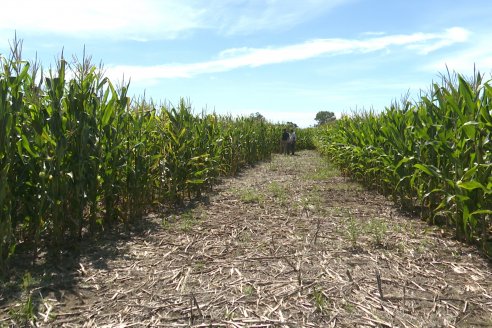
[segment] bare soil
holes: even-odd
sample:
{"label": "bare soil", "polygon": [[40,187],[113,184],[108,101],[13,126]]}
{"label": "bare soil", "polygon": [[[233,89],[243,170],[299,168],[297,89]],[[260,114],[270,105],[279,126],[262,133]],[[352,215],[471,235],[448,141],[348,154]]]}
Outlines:
{"label": "bare soil", "polygon": [[[442,228],[429,226],[417,218],[403,214],[387,199],[343,177],[315,152],[304,151],[293,156],[275,155],[272,160],[245,170],[237,177],[223,180],[206,198],[189,204],[185,210],[173,213],[166,210],[149,215],[139,227],[113,234],[96,242],[88,240],[77,254],[67,253],[64,260],[54,264],[37,266],[28,288],[17,288],[21,280],[13,278],[0,289],[0,326],[32,325],[43,327],[233,327],[492,327],[492,265],[471,246],[456,241]],[[25,307],[30,294],[33,308]],[[36,321],[28,321],[30,315],[35,315]]]}

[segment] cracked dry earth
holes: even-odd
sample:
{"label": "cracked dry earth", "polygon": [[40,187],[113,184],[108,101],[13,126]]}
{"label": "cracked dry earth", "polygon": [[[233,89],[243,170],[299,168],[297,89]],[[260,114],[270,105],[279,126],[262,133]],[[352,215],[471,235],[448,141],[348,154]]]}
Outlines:
{"label": "cracked dry earth", "polygon": [[[403,214],[386,199],[341,176],[313,151],[303,151],[294,156],[274,155],[272,160],[245,170],[236,178],[225,179],[206,199],[177,214],[157,213],[150,215],[140,230],[86,245],[70,270],[59,265],[50,272],[51,280],[40,283],[32,293],[37,305],[36,325],[64,327],[446,327],[492,327],[492,266],[471,247],[455,241],[445,231]],[[7,305],[0,307],[0,326],[12,324]],[[16,307],[13,300],[9,306]]]}

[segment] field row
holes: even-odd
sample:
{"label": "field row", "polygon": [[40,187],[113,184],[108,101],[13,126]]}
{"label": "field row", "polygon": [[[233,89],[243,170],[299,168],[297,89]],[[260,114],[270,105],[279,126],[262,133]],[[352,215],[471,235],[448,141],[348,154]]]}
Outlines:
{"label": "field row", "polygon": [[[139,218],[149,206],[182,204],[185,198],[198,196],[210,188],[219,177],[236,174],[241,167],[270,158],[272,152],[278,151],[282,125],[269,123],[260,115],[235,118],[204,113],[195,116],[190,105],[183,100],[176,106],[168,105],[158,106],[151,101],[128,98],[128,84],[116,86],[85,58],[80,62],[69,63],[61,57],[56,68],[44,74],[39,64],[22,61],[19,46],[12,50],[10,58],[0,57],[2,68],[0,72],[0,268],[5,269],[7,260],[18,247],[24,247],[36,258],[37,252],[45,250],[55,253],[62,247],[77,246],[77,241],[86,233],[99,232],[121,222],[129,223]],[[305,148],[309,139],[298,130],[298,148]]]}
{"label": "field row", "polygon": [[432,90],[415,103],[404,100],[399,104],[393,104],[382,113],[364,112],[345,117],[326,127],[318,134],[317,147],[335,161],[344,173],[385,194],[390,195],[406,209],[418,210],[422,217],[433,223],[446,224],[453,228],[458,238],[478,243],[485,253],[492,254],[491,226],[492,210],[492,85],[478,73],[473,78],[467,79],[460,75],[444,77],[442,84],[434,84]]}

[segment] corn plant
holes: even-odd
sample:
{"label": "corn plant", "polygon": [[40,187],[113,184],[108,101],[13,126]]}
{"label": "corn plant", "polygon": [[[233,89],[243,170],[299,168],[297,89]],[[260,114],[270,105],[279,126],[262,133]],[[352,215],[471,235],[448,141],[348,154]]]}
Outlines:
{"label": "corn plant", "polygon": [[[32,258],[36,260],[38,249],[58,256],[60,248],[79,248],[78,241],[86,235],[101,232],[121,223],[128,224],[142,218],[148,208],[154,205],[179,205],[209,189],[222,176],[235,175],[245,167],[270,158],[277,149],[282,126],[269,123],[259,116],[241,117],[222,116],[203,112],[199,115],[194,114],[191,104],[181,98],[178,106],[164,105],[157,106],[151,99],[129,97],[129,84],[123,81],[116,85],[103,75],[103,69],[92,64],[90,56],[83,55],[81,61],[75,57],[70,61],[61,55],[54,68],[44,70],[38,61],[30,62],[21,59],[21,41],[14,40],[9,58],[0,55],[1,68],[0,75],[0,270],[6,272],[8,261],[19,243],[29,244]],[[308,147],[310,133],[298,130],[299,148]]]}
{"label": "corn plant", "polygon": [[413,104],[405,99],[400,104],[395,103],[381,113],[364,112],[345,117],[330,126],[319,129],[315,141],[318,149],[338,165],[344,174],[350,175],[370,187],[390,195],[404,206],[418,208],[422,216],[432,223],[441,222],[453,226],[458,238],[479,243],[484,251],[491,252],[490,236],[492,207],[492,168],[491,155],[492,147],[490,142],[492,127],[492,88],[489,82],[483,80],[483,75],[478,73],[468,79],[460,75],[443,76],[442,84],[435,83],[430,91]]}

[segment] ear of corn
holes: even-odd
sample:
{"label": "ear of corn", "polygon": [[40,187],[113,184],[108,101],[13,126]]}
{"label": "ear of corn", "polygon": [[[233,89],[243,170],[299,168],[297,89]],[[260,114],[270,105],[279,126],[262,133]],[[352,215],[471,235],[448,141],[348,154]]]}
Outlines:
{"label": "ear of corn", "polygon": [[492,124],[492,88],[488,82],[483,82],[483,75],[476,74],[470,81],[459,75],[443,78],[442,85],[434,84],[432,90],[414,105],[405,100],[400,104],[394,104],[382,113],[365,112],[342,118],[334,125],[318,132],[317,147],[341,167],[342,172],[349,174],[370,187],[390,195],[404,206],[419,207],[422,216],[430,222],[439,222],[453,226],[458,238],[479,243],[485,252],[492,252],[490,236],[492,210],[492,146],[491,142]]}

